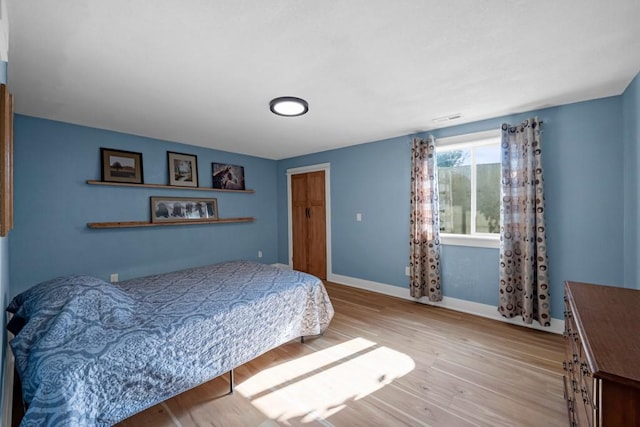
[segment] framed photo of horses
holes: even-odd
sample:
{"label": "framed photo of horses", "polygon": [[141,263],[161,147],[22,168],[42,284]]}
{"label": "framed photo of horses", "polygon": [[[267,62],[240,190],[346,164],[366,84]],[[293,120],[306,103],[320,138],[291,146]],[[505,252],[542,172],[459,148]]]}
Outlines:
{"label": "framed photo of horses", "polygon": [[241,166],[218,163],[212,163],[212,186],[214,189],[229,190],[245,190],[244,166]]}

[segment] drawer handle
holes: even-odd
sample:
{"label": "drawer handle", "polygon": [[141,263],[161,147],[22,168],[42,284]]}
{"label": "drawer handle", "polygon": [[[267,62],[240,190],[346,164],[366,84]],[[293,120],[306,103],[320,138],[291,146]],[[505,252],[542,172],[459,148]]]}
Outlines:
{"label": "drawer handle", "polygon": [[589,398],[588,393],[586,389],[587,388],[582,387],[581,389],[581,393],[583,400],[584,403],[588,405],[589,405]]}
{"label": "drawer handle", "polygon": [[587,376],[589,373],[589,371],[586,363],[584,362],[583,361],[580,365],[580,368],[583,376]]}
{"label": "drawer handle", "polygon": [[571,361],[569,360],[567,361],[563,361],[563,368],[570,373],[572,373],[574,372],[573,367],[573,365]]}

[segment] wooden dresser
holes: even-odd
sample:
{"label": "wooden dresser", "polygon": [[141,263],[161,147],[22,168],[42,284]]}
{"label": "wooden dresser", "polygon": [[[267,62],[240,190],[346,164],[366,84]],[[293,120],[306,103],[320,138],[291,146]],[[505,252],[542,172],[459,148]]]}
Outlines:
{"label": "wooden dresser", "polygon": [[570,426],[640,426],[640,291],[629,289],[572,282],[565,282],[565,340],[564,383]]}

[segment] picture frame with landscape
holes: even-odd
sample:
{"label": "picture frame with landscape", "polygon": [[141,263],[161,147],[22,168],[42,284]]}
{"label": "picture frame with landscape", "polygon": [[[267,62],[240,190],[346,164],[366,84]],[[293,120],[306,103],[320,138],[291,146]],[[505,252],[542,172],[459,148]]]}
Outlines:
{"label": "picture frame with landscape", "polygon": [[197,156],[188,154],[167,151],[168,164],[169,184],[170,186],[193,187],[198,187]]}
{"label": "picture frame with landscape", "polygon": [[218,207],[216,198],[180,197],[150,197],[151,207],[151,223],[172,222],[193,222],[214,221],[218,220]]}
{"label": "picture frame with landscape", "polygon": [[106,148],[101,148],[101,180],[107,182],[114,182],[138,184],[143,184],[143,172],[142,153]]}

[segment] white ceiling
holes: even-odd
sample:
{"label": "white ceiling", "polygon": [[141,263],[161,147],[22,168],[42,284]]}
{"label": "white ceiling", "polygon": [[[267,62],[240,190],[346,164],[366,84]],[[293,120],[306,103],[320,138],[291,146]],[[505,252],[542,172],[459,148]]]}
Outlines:
{"label": "white ceiling", "polygon": [[[640,0],[349,0],[143,0],[8,0],[10,33],[8,83],[15,96],[18,113],[274,159],[279,159],[513,113],[622,93],[640,69]],[[268,101],[277,96],[299,96],[310,102],[309,114],[295,118],[280,117],[269,112]],[[461,112],[464,118],[442,125],[432,119]]]}

